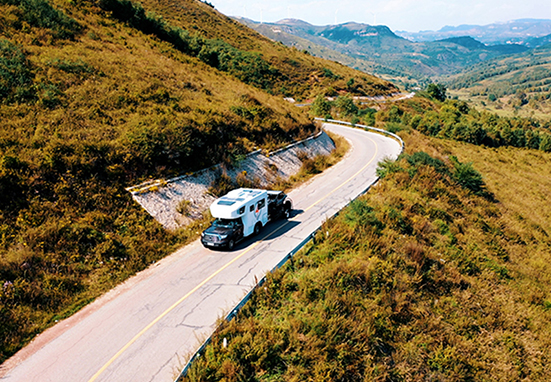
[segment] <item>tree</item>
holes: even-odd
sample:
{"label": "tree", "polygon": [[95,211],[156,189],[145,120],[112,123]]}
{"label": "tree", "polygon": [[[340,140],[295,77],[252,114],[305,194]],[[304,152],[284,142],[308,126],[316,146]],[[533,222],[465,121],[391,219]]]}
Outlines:
{"label": "tree", "polygon": [[444,85],[432,83],[428,85],[426,90],[429,95],[435,99],[442,102],[446,100],[447,97],[446,92],[447,90]]}
{"label": "tree", "polygon": [[321,117],[325,117],[325,116],[330,114],[331,109],[331,105],[329,101],[327,101],[323,95],[318,95],[314,101],[311,107],[311,112],[316,116]]}
{"label": "tree", "polygon": [[358,108],[354,103],[353,99],[347,95],[345,96],[339,96],[335,101],[335,105],[340,112],[345,116],[355,115],[358,114],[359,109]]}
{"label": "tree", "polygon": [[542,134],[542,136],[540,142],[539,149],[545,152],[551,152],[551,135],[547,134]]}

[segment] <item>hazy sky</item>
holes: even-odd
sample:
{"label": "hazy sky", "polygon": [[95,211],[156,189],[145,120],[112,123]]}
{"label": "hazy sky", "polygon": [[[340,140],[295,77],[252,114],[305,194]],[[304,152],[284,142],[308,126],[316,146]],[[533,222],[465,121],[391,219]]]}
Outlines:
{"label": "hazy sky", "polygon": [[301,19],[315,25],[323,25],[355,21],[369,24],[386,25],[394,31],[401,30],[415,32],[422,30],[437,30],[447,25],[455,26],[465,24],[487,25],[496,22],[504,22],[516,19],[525,18],[551,19],[551,0],[545,0],[359,0],[280,0],[276,1],[258,0],[208,0],[219,11],[230,16],[243,16],[258,21],[273,22],[287,17]]}

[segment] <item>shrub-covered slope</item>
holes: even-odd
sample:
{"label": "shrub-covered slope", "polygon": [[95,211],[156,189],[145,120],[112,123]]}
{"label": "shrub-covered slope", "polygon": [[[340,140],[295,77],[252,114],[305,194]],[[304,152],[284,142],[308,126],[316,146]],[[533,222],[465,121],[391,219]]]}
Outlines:
{"label": "shrub-covered slope", "polygon": [[[549,263],[551,256],[549,205],[542,200],[541,187],[550,187],[548,178],[541,186],[541,174],[550,172],[550,154],[534,150],[510,148],[486,149],[464,143],[426,138],[417,132],[404,135],[407,151],[397,162],[385,162],[380,167],[381,180],[378,185],[327,223],[309,246],[282,269],[271,275],[237,317],[218,331],[202,357],[195,362],[186,380],[318,380],[445,381],[486,380],[515,381],[522,380],[545,381],[551,352],[551,299]],[[504,182],[512,190],[506,192]],[[527,166],[526,159],[536,166]]]}
{"label": "shrub-covered slope", "polygon": [[511,114],[547,116],[550,110],[551,84],[551,45],[546,45],[521,54],[491,59],[486,62],[477,64],[456,75],[441,79],[451,90],[453,95],[457,95],[461,98],[475,100],[488,109]]}
{"label": "shrub-covered slope", "polygon": [[[208,63],[213,58],[215,63],[226,56],[227,48],[224,43],[244,52],[250,57],[268,64],[273,71],[271,81],[266,88],[270,93],[292,97],[302,100],[314,97],[328,87],[333,87],[335,91],[344,90],[359,95],[389,94],[398,90],[391,83],[333,62],[314,57],[304,52],[288,48],[264,37],[239,23],[213,10],[210,5],[194,0],[146,0],[142,2],[146,9],[154,8],[157,15],[172,26],[185,30],[190,36],[198,34],[208,41],[200,49],[199,56]],[[352,78],[356,84],[355,89],[349,89],[345,84]],[[101,0],[100,3],[125,3],[125,0]],[[128,13],[123,11],[123,17]]]}
{"label": "shrub-covered slope", "polygon": [[[256,147],[270,149],[311,134],[315,127],[304,112],[283,100],[283,87],[300,77],[300,87],[288,87],[290,96],[304,97],[353,78],[364,87],[357,92],[394,92],[393,86],[367,75],[279,46],[238,25],[199,2],[147,2],[143,4],[114,0],[83,1],[0,0],[0,245],[0,362],[15,352],[40,331],[79,308],[106,289],[163,256],[185,239],[185,233],[168,233],[136,206],[124,188],[146,179],[182,173],[223,161],[230,163]],[[169,17],[167,4],[192,10],[190,14],[180,13],[177,19]],[[281,67],[265,58],[271,55],[287,60]],[[319,76],[325,66],[332,76]]]}

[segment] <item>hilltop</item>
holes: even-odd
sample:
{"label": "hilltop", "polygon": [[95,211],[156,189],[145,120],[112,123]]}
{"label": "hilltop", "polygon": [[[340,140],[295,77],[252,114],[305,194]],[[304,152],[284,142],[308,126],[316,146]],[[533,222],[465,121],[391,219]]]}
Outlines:
{"label": "hilltop", "polygon": [[181,174],[221,162],[229,165],[256,148],[269,150],[307,136],[317,129],[307,114],[282,98],[308,99],[327,91],[364,95],[385,95],[398,91],[394,85],[374,77],[273,42],[218,13],[210,5],[193,0],[170,1],[84,0],[72,2],[53,0],[0,0],[0,105],[0,285],[0,362],[18,350],[39,332],[82,307],[109,288],[162,257],[189,239],[190,231],[167,232],[135,204],[124,188],[148,179]]}

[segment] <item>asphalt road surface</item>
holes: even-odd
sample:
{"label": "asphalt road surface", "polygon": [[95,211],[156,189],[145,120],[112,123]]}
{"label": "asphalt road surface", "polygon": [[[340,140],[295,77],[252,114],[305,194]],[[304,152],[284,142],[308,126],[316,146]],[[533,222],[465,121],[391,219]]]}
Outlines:
{"label": "asphalt road surface", "polygon": [[266,225],[259,236],[243,241],[232,252],[207,250],[196,241],[157,263],[108,293],[73,316],[59,323],[36,338],[32,343],[6,362],[0,368],[0,381],[20,382],[164,381],[172,381],[183,367],[187,359],[215,329],[217,319],[225,316],[259,280],[293,249],[320,226],[327,218],[332,216],[376,181],[375,171],[378,162],[386,157],[395,158],[400,152],[400,144],[392,139],[358,129],[325,123],[325,128],[348,139],[352,149],[339,163],[290,193],[294,209],[292,218]]}

